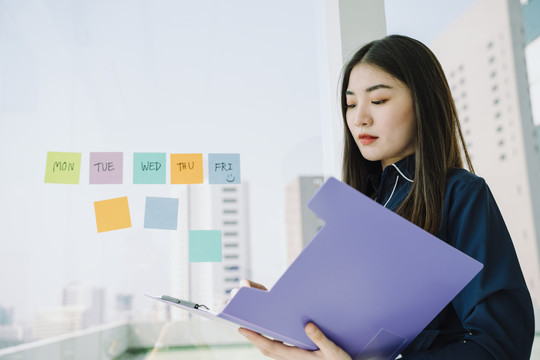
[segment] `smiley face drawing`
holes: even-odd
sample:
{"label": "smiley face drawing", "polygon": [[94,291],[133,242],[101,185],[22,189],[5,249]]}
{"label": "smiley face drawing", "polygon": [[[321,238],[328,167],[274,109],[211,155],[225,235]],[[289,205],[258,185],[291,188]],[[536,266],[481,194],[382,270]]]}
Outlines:
{"label": "smiley face drawing", "polygon": [[227,175],[225,179],[228,183],[232,183],[236,180],[235,176],[231,173],[227,174]]}

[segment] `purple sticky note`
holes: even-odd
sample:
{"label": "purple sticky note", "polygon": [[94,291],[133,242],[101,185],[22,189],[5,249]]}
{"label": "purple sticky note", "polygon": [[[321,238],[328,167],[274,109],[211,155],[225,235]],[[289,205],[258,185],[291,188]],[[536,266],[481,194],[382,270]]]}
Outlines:
{"label": "purple sticky note", "polygon": [[89,184],[122,184],[123,180],[123,152],[90,152],[89,179]]}

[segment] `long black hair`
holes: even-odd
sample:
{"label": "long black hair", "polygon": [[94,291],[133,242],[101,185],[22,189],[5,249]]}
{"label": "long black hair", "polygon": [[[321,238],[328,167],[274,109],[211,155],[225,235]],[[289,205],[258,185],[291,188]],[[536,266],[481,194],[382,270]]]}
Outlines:
{"label": "long black hair", "polygon": [[370,173],[381,170],[380,161],[371,162],[364,158],[347,126],[346,119],[347,106],[346,93],[351,72],[356,65],[365,64],[379,68],[405,84],[410,90],[417,124],[415,158],[416,162],[414,182],[410,192],[396,212],[431,233],[436,234],[439,230],[442,214],[447,172],[451,167],[463,167],[463,156],[470,171],[474,172],[461,130],[455,105],[447,81],[440,63],[430,49],[417,40],[401,35],[391,35],[384,38],[368,43],[356,52],[343,68],[341,95],[342,114],[344,125],[344,148],[342,172],[343,181],[368,195],[367,178]]}

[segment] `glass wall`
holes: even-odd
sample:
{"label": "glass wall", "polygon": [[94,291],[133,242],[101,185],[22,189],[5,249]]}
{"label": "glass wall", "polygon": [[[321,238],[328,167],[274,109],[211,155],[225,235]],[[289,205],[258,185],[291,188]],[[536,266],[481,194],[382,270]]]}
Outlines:
{"label": "glass wall", "polygon": [[[102,342],[120,352],[125,337],[136,337],[135,346],[152,347],[163,328],[159,324],[182,316],[143,295],[207,296],[215,287],[222,291],[221,298],[204,300],[219,303],[242,275],[271,286],[286,267],[286,188],[301,176],[322,176],[322,157],[318,58],[323,30],[322,3],[309,0],[291,1],[77,1],[73,2],[30,0],[0,3],[0,156],[4,165],[0,191],[0,274],[0,347],[5,350],[12,346],[104,329],[117,329],[126,322],[134,326],[115,341],[111,331]],[[189,231],[220,230],[223,251],[219,260],[203,259],[197,264],[188,254]],[[213,184],[209,173],[217,168],[211,157],[217,154],[239,154],[234,166],[240,178],[235,183]],[[175,181],[172,176],[181,162],[202,168],[202,179]],[[147,181],[138,180],[137,169],[143,164],[148,170],[165,171],[162,178]],[[166,198],[176,200],[176,214],[159,215]],[[80,169],[74,181],[54,177],[55,173]],[[172,217],[170,225],[152,225],[152,218]],[[201,154],[197,159],[178,160],[174,154]],[[157,153],[162,157],[141,160],[136,156]],[[107,227],[109,213],[122,218]],[[170,332],[189,338],[184,327]],[[116,179],[98,178],[114,170]],[[196,342],[183,339],[176,345],[187,346]],[[158,199],[157,210],[151,208],[151,199]],[[67,155],[57,153],[75,153],[75,161]],[[227,158],[217,163],[231,166]]]}

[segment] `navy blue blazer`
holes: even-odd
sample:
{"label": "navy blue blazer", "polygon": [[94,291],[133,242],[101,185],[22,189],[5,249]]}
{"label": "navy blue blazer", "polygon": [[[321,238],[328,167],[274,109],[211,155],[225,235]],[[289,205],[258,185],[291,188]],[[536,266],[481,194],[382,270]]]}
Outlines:
{"label": "navy blue blazer", "polygon": [[[534,316],[531,298],[524,279],[513,244],[502,216],[486,182],[481,178],[463,169],[451,169],[447,177],[442,224],[437,237],[484,264],[484,268],[419,335],[402,354],[404,360],[457,360],[477,360],[490,359],[529,360],[534,336]],[[371,174],[369,180],[378,202],[395,211],[410,191],[414,179],[415,157],[411,155],[385,168],[382,174]]]}

